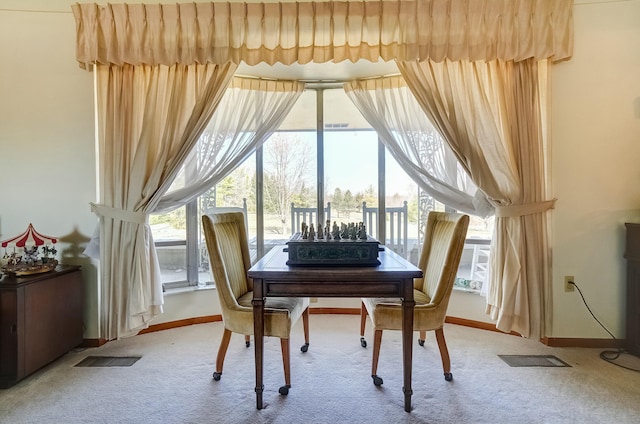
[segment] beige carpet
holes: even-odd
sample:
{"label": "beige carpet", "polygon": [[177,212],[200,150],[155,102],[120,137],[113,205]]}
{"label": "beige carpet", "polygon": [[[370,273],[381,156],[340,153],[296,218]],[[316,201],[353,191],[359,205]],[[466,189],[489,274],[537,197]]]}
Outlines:
{"label": "beige carpet", "polygon": [[[538,342],[507,335],[448,324],[445,331],[451,355],[454,379],[451,383],[444,380],[435,339],[431,332],[424,348],[414,342],[413,411],[407,414],[403,409],[401,345],[399,332],[384,332],[379,368],[384,384],[379,388],[373,385],[370,375],[371,347],[364,349],[359,344],[359,317],[347,315],[311,315],[311,347],[304,355],[297,348],[303,341],[301,328],[297,328],[292,338],[292,389],[287,397],[277,394],[283,379],[278,340],[267,338],[265,345],[265,410],[255,409],[253,347],[246,349],[241,335],[232,336],[222,379],[216,382],[211,378],[222,329],[222,323],[204,324],[152,333],[112,342],[102,347],[72,352],[12,388],[0,391],[0,423],[303,423],[640,423],[640,374],[608,363],[599,358],[600,349],[568,348],[550,348]],[[497,355],[554,355],[571,367],[511,367]],[[74,367],[87,356],[142,356],[131,367]],[[626,357],[627,365],[640,367],[640,358]],[[370,326],[367,332],[370,347],[372,340]]]}

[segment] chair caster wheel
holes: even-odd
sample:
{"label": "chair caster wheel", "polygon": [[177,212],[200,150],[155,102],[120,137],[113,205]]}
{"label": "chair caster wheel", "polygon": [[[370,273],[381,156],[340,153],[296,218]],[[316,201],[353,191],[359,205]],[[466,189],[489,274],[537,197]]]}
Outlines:
{"label": "chair caster wheel", "polygon": [[444,373],[444,377],[446,381],[452,381],[453,379],[452,373]]}
{"label": "chair caster wheel", "polygon": [[361,345],[364,349],[365,348],[367,347],[367,343],[364,337],[361,337],[360,340]]}
{"label": "chair caster wheel", "polygon": [[301,346],[300,350],[302,351],[300,352],[306,353],[308,351],[309,343],[305,343],[305,344]]}
{"label": "chair caster wheel", "polygon": [[250,341],[246,341],[245,343],[247,348],[249,348],[251,344]]}
{"label": "chair caster wheel", "polygon": [[380,377],[376,375],[372,375],[374,385],[377,386],[381,386],[383,383],[383,379]]}
{"label": "chair caster wheel", "polygon": [[288,395],[289,391],[290,385],[284,385],[286,386],[281,386],[279,389],[279,393],[284,396]]}
{"label": "chair caster wheel", "polygon": [[214,372],[213,374],[213,378],[215,381],[219,381],[221,378],[222,373],[220,372]]}
{"label": "chair caster wheel", "polygon": [[425,340],[419,339],[418,338],[418,343],[420,346],[424,346],[425,344]]}

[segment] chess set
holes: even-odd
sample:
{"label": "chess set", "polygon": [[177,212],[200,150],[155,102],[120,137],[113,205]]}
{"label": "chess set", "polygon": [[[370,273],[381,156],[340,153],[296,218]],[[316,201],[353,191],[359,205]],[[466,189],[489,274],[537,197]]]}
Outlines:
{"label": "chess set", "polygon": [[363,223],[341,223],[340,227],[334,220],[333,226],[328,219],[324,228],[319,223],[317,229],[313,225],[301,224],[301,231],[294,234],[287,243],[288,258],[287,265],[295,266],[379,266],[378,254],[380,247],[378,240],[374,239],[367,234],[366,227]]}

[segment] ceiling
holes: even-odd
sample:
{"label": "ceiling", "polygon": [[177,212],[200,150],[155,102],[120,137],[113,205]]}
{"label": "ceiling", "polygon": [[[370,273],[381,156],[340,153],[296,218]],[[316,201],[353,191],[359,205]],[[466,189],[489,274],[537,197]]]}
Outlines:
{"label": "ceiling", "polygon": [[245,76],[249,76],[272,79],[300,80],[310,82],[343,82],[355,79],[364,79],[378,76],[389,75],[394,75],[399,73],[398,69],[394,61],[388,62],[379,62],[375,63],[365,60],[361,60],[357,62],[344,61],[337,63],[330,62],[324,63],[312,63],[301,65],[299,64],[285,65],[278,63],[274,65],[268,65],[263,63],[253,66],[251,66],[241,63],[235,75]]}
{"label": "ceiling", "polygon": [[[305,81],[307,88],[320,88],[325,89],[323,95],[325,107],[323,115],[324,126],[339,125],[342,130],[371,129],[370,125],[347,97],[341,83],[357,79],[362,79],[390,75],[398,75],[399,71],[395,62],[378,62],[374,63],[366,60],[361,60],[357,62],[343,61],[338,63],[334,62],[285,65],[278,63],[273,66],[262,63],[252,66],[241,63],[235,75],[272,79]],[[292,108],[287,117],[280,125],[279,129],[300,131],[309,130],[315,130],[318,124],[316,114],[316,92],[304,92],[296,102],[296,106]]]}

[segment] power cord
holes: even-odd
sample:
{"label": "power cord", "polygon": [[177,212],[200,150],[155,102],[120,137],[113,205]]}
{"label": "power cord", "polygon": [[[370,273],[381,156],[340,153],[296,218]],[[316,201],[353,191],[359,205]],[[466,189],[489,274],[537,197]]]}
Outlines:
{"label": "power cord", "polygon": [[[627,354],[631,355],[627,350],[619,347],[617,350],[605,350],[600,353],[600,358],[614,365],[636,372],[640,372],[640,369],[630,367],[614,362],[616,360],[620,358],[622,354]],[[617,340],[615,336],[600,322],[591,309],[587,303],[583,294],[579,286],[573,281],[569,281],[568,283],[573,285],[578,291],[581,297],[584,304],[588,311],[597,323],[609,334],[613,340]]]}

